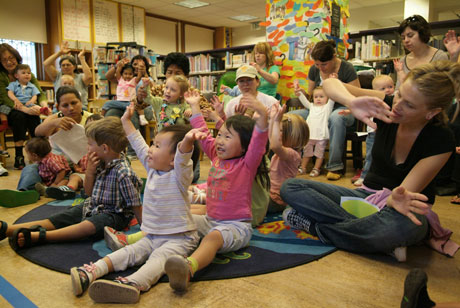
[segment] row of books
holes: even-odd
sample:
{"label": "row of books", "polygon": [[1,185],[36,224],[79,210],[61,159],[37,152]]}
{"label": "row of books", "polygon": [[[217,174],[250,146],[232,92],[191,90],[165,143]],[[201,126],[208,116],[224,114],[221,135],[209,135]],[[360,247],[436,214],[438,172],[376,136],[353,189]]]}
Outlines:
{"label": "row of books", "polygon": [[95,47],[93,52],[94,58],[94,63],[115,63],[119,60],[128,57],[129,59],[143,52],[137,48],[130,47],[126,47],[117,49],[113,47]]}
{"label": "row of books", "polygon": [[225,68],[237,68],[243,64],[247,63],[254,62],[254,59],[252,54],[251,51],[246,50],[243,54],[234,54],[230,52],[226,51],[225,64]]}
{"label": "row of books", "polygon": [[220,58],[211,56],[210,54],[200,54],[195,56],[188,56],[190,64],[190,73],[195,73],[210,72],[223,70],[225,69],[225,65],[224,61]]}
{"label": "row of books", "polygon": [[205,76],[193,76],[189,77],[189,81],[191,86],[201,91],[202,92],[216,92],[217,83],[219,77],[214,75],[207,75]]}
{"label": "row of books", "polygon": [[373,35],[370,35],[361,37],[361,42],[355,42],[355,57],[364,60],[383,59],[398,55],[398,51],[394,48],[395,44],[392,40],[378,40],[374,39]]}

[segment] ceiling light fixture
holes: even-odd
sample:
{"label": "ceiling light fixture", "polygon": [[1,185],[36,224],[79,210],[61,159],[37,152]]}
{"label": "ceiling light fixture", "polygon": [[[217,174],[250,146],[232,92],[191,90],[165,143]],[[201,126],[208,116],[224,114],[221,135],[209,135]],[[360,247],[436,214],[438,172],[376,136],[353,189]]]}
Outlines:
{"label": "ceiling light fixture", "polygon": [[210,4],[208,3],[196,0],[187,0],[183,1],[174,3],[176,5],[181,6],[192,9],[195,8],[204,7],[202,6],[207,6]]}
{"label": "ceiling light fixture", "polygon": [[258,17],[250,15],[240,15],[236,16],[233,16],[228,18],[233,19],[239,21],[247,21],[257,19]]}

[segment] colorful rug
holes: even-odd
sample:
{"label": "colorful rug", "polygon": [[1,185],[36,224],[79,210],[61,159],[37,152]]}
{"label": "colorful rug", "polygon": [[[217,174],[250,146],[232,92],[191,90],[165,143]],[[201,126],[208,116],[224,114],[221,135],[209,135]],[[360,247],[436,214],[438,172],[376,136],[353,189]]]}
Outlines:
{"label": "colorful rug", "polygon": [[[217,256],[211,265],[200,271],[193,277],[194,281],[233,278],[267,273],[297,266],[318,259],[335,251],[335,247],[323,244],[316,238],[302,231],[292,230],[284,225],[281,215],[266,217],[263,224],[255,229],[249,246],[236,252]],[[19,251],[18,254],[32,262],[50,269],[65,273],[69,273],[71,267],[95,261],[111,252],[103,240],[86,239],[76,242],[54,243],[33,247]],[[67,201],[54,201],[36,208],[19,218],[15,223],[21,223],[45,218],[55,213],[66,209],[67,207],[82,201],[82,199]],[[113,273],[105,278],[112,279],[120,275],[124,276],[137,270],[133,268],[121,273]],[[139,231],[139,225],[131,227],[128,233],[133,233]],[[167,281],[167,277],[163,277],[161,281]]]}

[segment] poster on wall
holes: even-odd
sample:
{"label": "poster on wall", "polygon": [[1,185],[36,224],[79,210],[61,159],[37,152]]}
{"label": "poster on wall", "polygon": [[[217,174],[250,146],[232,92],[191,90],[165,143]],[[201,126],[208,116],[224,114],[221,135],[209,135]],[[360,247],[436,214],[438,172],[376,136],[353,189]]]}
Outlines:
{"label": "poster on wall", "polygon": [[102,0],[93,0],[93,15],[95,43],[98,44],[105,44],[108,42],[115,42],[119,41],[118,9],[118,3],[112,1]]}
{"label": "poster on wall", "polygon": [[[314,46],[318,41],[332,39],[336,41],[339,56],[346,57],[346,52],[348,45],[348,36],[347,19],[349,15],[349,0],[266,0],[266,20],[260,24],[266,27],[266,40],[272,47],[275,57],[275,62],[280,68],[281,74],[278,86],[278,91],[281,95],[284,102],[294,96],[293,83],[295,79],[299,80],[299,84],[307,90],[307,78],[309,69],[314,63],[310,56]],[[334,19],[334,35],[331,35],[333,17]]]}
{"label": "poster on wall", "polygon": [[89,0],[61,0],[62,32],[62,40],[71,42],[70,44],[71,47],[80,48],[72,43],[73,42],[91,42],[90,15],[90,5]]}
{"label": "poster on wall", "polygon": [[135,42],[139,45],[145,45],[145,9],[143,8],[130,5],[121,4],[121,26],[122,42]]}

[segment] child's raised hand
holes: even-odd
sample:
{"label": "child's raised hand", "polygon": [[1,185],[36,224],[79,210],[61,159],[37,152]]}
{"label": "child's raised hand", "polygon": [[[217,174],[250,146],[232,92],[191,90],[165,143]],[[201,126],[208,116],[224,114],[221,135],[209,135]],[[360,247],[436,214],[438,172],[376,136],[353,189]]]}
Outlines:
{"label": "child's raised hand", "polygon": [[125,111],[125,112],[121,118],[121,121],[124,122],[130,122],[132,117],[134,113],[135,107],[135,102],[133,101],[131,101],[129,107],[128,105]]}
{"label": "child's raised hand", "polygon": [[222,84],[220,87],[220,92],[226,92],[226,90],[231,89],[227,86]]}
{"label": "child's raised hand", "polygon": [[213,107],[218,114],[222,114],[223,112],[223,105],[222,103],[217,96],[214,95],[211,99],[211,102]]}
{"label": "child's raised hand", "polygon": [[273,118],[273,121],[281,122],[283,116],[286,110],[286,105],[283,105],[282,107],[278,104],[273,104],[270,111],[275,111]]}
{"label": "child's raised hand", "polygon": [[207,108],[202,110],[203,117],[209,120],[214,120],[212,121],[218,122],[221,118],[218,113],[210,108]]}
{"label": "child's raised hand", "polygon": [[196,140],[202,140],[206,138],[208,134],[208,132],[207,128],[203,127],[204,128],[196,128],[192,129],[185,135],[184,140],[186,140],[193,143]]}
{"label": "child's raised hand", "polygon": [[199,105],[200,99],[200,95],[198,91],[196,90],[190,91],[192,90],[188,90],[188,91],[184,93],[184,97],[187,103],[189,103],[191,106],[196,105],[194,106]]}
{"label": "child's raised hand", "polygon": [[100,162],[100,160],[95,152],[89,152],[88,155],[88,159],[87,163],[86,172],[90,174],[95,174],[98,166]]}
{"label": "child's raised hand", "polygon": [[189,118],[192,116],[192,110],[190,109],[186,109],[188,110],[185,110],[183,114],[184,114],[184,117]]}

